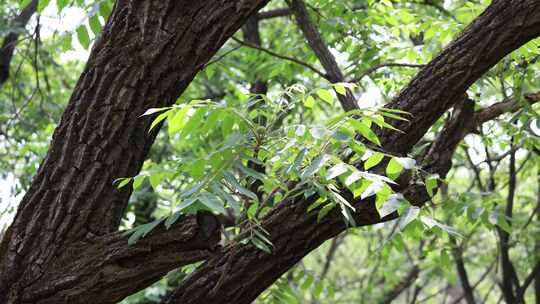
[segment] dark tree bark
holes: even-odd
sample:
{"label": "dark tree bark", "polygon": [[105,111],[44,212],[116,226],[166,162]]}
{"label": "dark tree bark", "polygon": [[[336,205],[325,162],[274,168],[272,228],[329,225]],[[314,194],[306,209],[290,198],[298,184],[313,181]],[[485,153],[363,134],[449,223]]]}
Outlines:
{"label": "dark tree bark", "polygon": [[38,0],[32,0],[20,13],[19,15],[15,17],[11,24],[13,31],[9,32],[4,39],[1,47],[0,48],[0,88],[8,80],[10,71],[10,66],[13,55],[16,47],[18,43],[20,32],[27,24],[34,13],[36,12]]}
{"label": "dark tree bark", "polygon": [[[510,257],[510,234],[497,226],[497,231],[499,238],[500,256],[500,260],[502,272],[502,282],[501,287],[504,298],[507,303],[522,303],[524,299],[519,299],[517,294],[520,286],[516,271]],[[515,152],[513,149],[513,143],[510,146],[511,151],[509,165],[509,173],[508,194],[504,216],[511,220],[513,210],[514,200],[516,188],[516,163]]]}
{"label": "dark tree bark", "polygon": [[[423,69],[419,73],[392,103],[391,107],[407,111],[413,115],[410,123],[394,122],[405,134],[385,130],[378,133],[385,150],[394,153],[407,153],[430,127],[449,107],[462,100],[466,90],[472,83],[507,54],[540,34],[540,1],[508,1],[496,0],[461,34]],[[251,246],[232,244],[204,264],[182,283],[166,303],[250,303],[267,287],[308,253],[326,240],[342,232],[346,227],[338,211],[331,212],[324,220],[317,222],[315,212],[308,214],[306,209],[315,198],[283,202],[270,211],[263,221],[263,227],[269,232],[274,245],[272,254],[264,253]],[[356,224],[367,225],[380,222],[380,218],[371,200],[355,203],[356,211]],[[412,185],[402,190],[412,203],[420,205],[427,197],[426,191],[416,186]],[[434,151],[428,160],[433,168],[444,169],[446,163],[435,165],[439,155],[446,151]]]}
{"label": "dark tree bark", "polygon": [[[315,197],[283,202],[270,211],[262,222],[274,245],[272,255],[248,245],[232,244],[214,251],[217,228],[214,216],[204,215],[179,220],[171,233],[160,228],[135,247],[127,248],[125,239],[117,230],[130,193],[129,189],[117,190],[111,183],[115,178],[137,175],[156,134],[145,135],[151,119],[138,117],[149,108],[171,105],[184,90],[196,74],[228,38],[268,0],[207,0],[195,1],[177,0],[118,0],[100,38],[96,43],[53,138],[51,147],[0,246],[0,303],[94,303],[97,298],[103,303],[112,303],[152,283],[168,270],[206,257],[213,250],[212,257],[186,280],[169,299],[168,303],[250,303],[266,288],[304,256],[323,242],[347,228],[336,209],[318,223],[315,212],[307,213],[307,207]],[[392,105],[413,114],[411,124],[396,123],[406,134],[379,132],[383,147],[391,153],[407,152],[441,114],[462,98],[468,86],[509,52],[540,34],[540,0],[495,0],[486,11],[437,57],[418,74]],[[396,216],[380,219],[371,199],[360,203],[344,193],[357,207],[356,220],[359,225],[370,225]],[[421,205],[426,195],[425,190],[404,183],[403,190],[414,204]],[[436,165],[439,153],[432,153],[428,160],[432,168],[444,170],[445,164]],[[150,263],[131,264],[143,260]]]}
{"label": "dark tree bark", "polygon": [[[267,0],[245,1],[226,0],[198,1],[138,1],[118,0],[99,40],[95,43],[88,61],[53,137],[50,149],[20,205],[13,223],[7,231],[0,248],[0,303],[23,303],[28,291],[45,283],[46,274],[55,273],[62,268],[54,261],[64,261],[64,265],[78,261],[81,255],[73,253],[73,247],[78,248],[97,238],[114,234],[117,230],[131,191],[127,189],[118,190],[112,183],[115,178],[135,175],[139,171],[156,134],[146,135],[151,118],[139,118],[147,109],[173,104],[197,73],[222,45],[249,17],[265,4]],[[69,273],[55,286],[48,286],[47,303],[75,303],[87,303],[97,296],[91,290],[81,291],[84,286],[70,279],[77,274]],[[158,278],[154,277],[137,286],[142,289]],[[115,294],[115,298],[128,295],[134,291],[125,289],[123,295]],[[85,294],[75,299],[69,298],[72,293]],[[99,279],[104,283],[111,279],[105,276]],[[207,247],[212,247],[212,241],[207,239]]]}

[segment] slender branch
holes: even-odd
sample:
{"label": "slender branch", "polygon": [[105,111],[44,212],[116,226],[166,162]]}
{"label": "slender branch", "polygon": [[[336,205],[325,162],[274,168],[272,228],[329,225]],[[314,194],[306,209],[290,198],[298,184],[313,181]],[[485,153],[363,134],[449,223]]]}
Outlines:
{"label": "slender branch", "polygon": [[31,17],[35,12],[37,8],[37,0],[32,0],[21,12],[17,17],[15,17],[11,25],[14,29],[10,32],[6,36],[0,49],[0,87],[6,82],[9,76],[9,72],[11,60],[17,44],[21,29],[25,27],[29,21]]}
{"label": "slender branch", "polygon": [[334,237],[331,242],[330,247],[327,252],[325,261],[320,277],[320,281],[323,281],[328,273],[331,264],[339,246],[342,242],[343,238],[338,237]]}
{"label": "slender branch", "polygon": [[280,8],[276,9],[267,11],[260,12],[257,16],[259,20],[272,19],[270,18],[282,17],[291,15],[291,10],[288,8]]}
{"label": "slender branch", "polygon": [[266,53],[274,57],[292,62],[305,67],[309,69],[325,79],[329,78],[328,77],[327,75],[308,63],[305,62],[289,56],[282,55],[270,50],[247,42],[239,39],[235,37],[232,37],[233,40],[239,43],[244,46],[252,48]]}
{"label": "slender branch", "polygon": [[466,269],[465,264],[463,257],[463,247],[458,245],[455,238],[451,237],[450,240],[453,244],[452,253],[456,267],[457,272],[459,276],[461,285],[463,290],[463,295],[465,299],[467,304],[475,304],[474,291],[470,284],[469,277]]}
{"label": "slender branch", "polygon": [[523,283],[516,293],[517,294],[516,298],[521,299],[520,301],[522,301],[519,303],[524,303],[523,299],[526,291],[529,286],[536,278],[540,272],[540,260],[539,260],[525,279]]}
{"label": "slender branch", "polygon": [[389,304],[393,302],[402,292],[410,287],[415,281],[417,279],[420,272],[420,268],[415,264],[409,271],[406,276],[402,278],[400,282],[395,285],[384,297],[379,303],[382,304]]}
{"label": "slender branch", "polygon": [[389,67],[395,67],[416,68],[421,68],[425,66],[425,65],[420,64],[398,63],[392,62],[388,62],[386,63],[382,63],[374,66],[361,73],[360,75],[350,80],[350,82],[356,83],[359,82],[365,77],[373,73],[382,68]]}
{"label": "slender branch", "polygon": [[[324,68],[328,76],[328,80],[333,83],[342,82],[346,82],[342,72],[337,63],[336,59],[330,51],[323,38],[316,26],[311,20],[307,9],[303,0],[289,0],[288,3],[296,18],[297,24],[311,48]],[[346,88],[346,94],[344,95],[337,93],[338,98],[344,110],[347,111],[353,110],[358,108],[355,98],[350,90]]]}
{"label": "slender branch", "polygon": [[[479,125],[489,120],[491,120],[505,113],[515,112],[521,109],[524,106],[514,99],[510,99],[500,102],[496,103],[482,110],[477,113],[475,119]],[[540,101],[540,92],[524,94],[524,99],[528,102],[532,104]]]}
{"label": "slender branch", "polygon": [[[519,281],[513,264],[510,258],[509,250],[510,246],[509,240],[510,236],[508,232],[497,226],[497,230],[499,237],[499,245],[501,253],[501,259],[500,259],[502,270],[502,283],[501,288],[505,299],[507,303],[514,303],[517,301],[521,301],[517,294],[517,289],[519,289]],[[516,186],[516,163],[515,152],[510,154],[509,171],[509,180],[507,200],[504,215],[507,219],[512,218],[513,209]],[[512,136],[511,148],[513,148],[513,138]]]}

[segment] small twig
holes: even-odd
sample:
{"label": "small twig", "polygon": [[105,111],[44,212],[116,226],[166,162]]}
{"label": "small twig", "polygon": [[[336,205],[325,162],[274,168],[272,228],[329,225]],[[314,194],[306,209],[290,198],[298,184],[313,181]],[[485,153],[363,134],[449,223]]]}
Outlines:
{"label": "small twig", "polygon": [[422,64],[397,63],[395,63],[389,62],[387,63],[382,63],[374,66],[368,69],[358,76],[350,80],[350,82],[355,83],[359,82],[360,81],[365,77],[378,70],[379,69],[386,67],[398,67],[417,68],[421,68],[425,66]]}
{"label": "small twig", "polygon": [[239,39],[235,37],[232,37],[233,40],[241,44],[241,45],[249,47],[266,53],[274,57],[285,60],[293,62],[297,64],[305,67],[309,69],[325,79],[329,78],[328,77],[327,75],[308,63],[302,61],[295,58],[290,57],[276,53],[268,49],[249,43]]}

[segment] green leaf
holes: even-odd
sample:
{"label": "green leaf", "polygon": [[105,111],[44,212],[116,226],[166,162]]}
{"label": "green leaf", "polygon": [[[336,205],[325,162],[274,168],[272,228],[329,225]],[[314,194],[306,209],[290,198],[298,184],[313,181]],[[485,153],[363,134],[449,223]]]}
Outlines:
{"label": "green leaf", "polygon": [[186,200],[181,202],[177,207],[179,211],[181,211],[188,208],[194,204],[197,200],[199,198],[195,197],[192,197]]}
{"label": "green leaf", "polygon": [[62,51],[66,52],[72,49],[72,34],[70,33],[66,33],[68,34],[63,35],[62,40]]}
{"label": "green leaf", "polygon": [[102,27],[100,23],[99,18],[96,14],[89,19],[89,24],[91,29],[95,36],[99,36],[99,35],[101,32]]}
{"label": "green leaf", "polygon": [[350,120],[350,122],[354,129],[362,135],[363,137],[379,146],[381,145],[380,141],[376,134],[372,131],[370,127],[366,125],[363,121],[358,121],[360,120],[352,119],[354,120]]}
{"label": "green leaf", "polygon": [[196,111],[185,125],[183,128],[182,133],[182,137],[185,138],[189,135],[195,132],[195,131],[199,126],[202,122],[202,120],[207,110],[206,108],[200,108],[196,110]]}
{"label": "green leaf", "polygon": [[307,210],[308,213],[316,209],[322,205],[323,203],[327,202],[327,198],[323,197],[319,197],[316,201],[309,206]]}
{"label": "green leaf", "polygon": [[151,108],[147,110],[142,114],[141,113],[140,117],[150,115],[159,112],[171,109],[170,107],[164,107],[160,108]]}
{"label": "green leaf", "polygon": [[336,207],[336,204],[334,203],[328,203],[322,208],[321,209],[318,214],[317,221],[318,222],[319,222],[325,218],[328,213]]}
{"label": "green leaf", "polygon": [[88,49],[90,44],[90,39],[89,34],[85,26],[83,25],[82,25],[78,27],[76,31],[77,33],[77,37],[79,42],[84,49]]}
{"label": "green leaf", "polygon": [[438,183],[439,175],[437,174],[433,175],[431,175],[427,177],[425,181],[426,189],[426,190],[431,198],[432,197],[434,196],[434,188],[435,190],[438,186]]}
{"label": "green leaf", "polygon": [[404,213],[400,215],[399,226],[402,231],[409,223],[410,223],[418,217],[420,210],[420,208],[416,206],[412,206],[408,208],[407,208]]}
{"label": "green leaf", "polygon": [[251,168],[245,166],[240,163],[237,163],[236,166],[241,171],[248,176],[253,177],[251,178],[257,179],[264,182],[264,181],[266,178],[266,177],[263,173],[259,172],[256,171]]}
{"label": "green leaf", "polygon": [[169,111],[162,113],[155,118],[151,124],[151,125],[148,132],[150,133],[153,129],[168,117],[170,113]]}
{"label": "green leaf", "polygon": [[347,95],[347,93],[346,89],[344,85],[340,83],[336,83],[332,85],[337,93],[342,95],[345,96]]}
{"label": "green leaf", "polygon": [[270,248],[262,241],[255,237],[252,237],[250,240],[253,245],[259,249],[269,254],[273,253],[272,252]]}
{"label": "green leaf", "polygon": [[320,170],[329,159],[329,156],[325,154],[321,154],[313,160],[309,166],[301,173],[301,179],[305,179],[312,176],[313,175]]}
{"label": "green leaf", "polygon": [[308,149],[307,148],[303,148],[297,155],[295,159],[291,165],[289,166],[285,172],[287,174],[289,174],[294,171],[298,171],[308,151]]}
{"label": "green leaf", "polygon": [[385,155],[381,153],[377,152],[376,152],[370,156],[364,163],[364,166],[365,170],[369,170],[369,169],[374,167],[377,165],[384,159]]}
{"label": "green leaf", "polygon": [[164,220],[162,219],[164,218],[153,221],[153,222],[142,225],[139,226],[135,228],[131,235],[128,239],[128,245],[132,245],[136,243],[139,240],[147,235]]}
{"label": "green leaf", "polygon": [[179,210],[168,217],[167,218],[164,224],[167,230],[181,217],[182,214]]}
{"label": "green leaf", "polygon": [[333,179],[347,172],[348,170],[348,166],[344,163],[338,163],[338,164],[330,168],[327,173],[326,179],[329,180]]}
{"label": "green leaf", "polygon": [[47,6],[49,4],[50,0],[39,0],[37,6],[37,10],[39,13],[43,12],[43,11]]}
{"label": "green leaf", "polygon": [[383,203],[381,208],[378,209],[379,214],[381,218],[383,218],[391,214],[396,211],[397,211],[401,204],[400,200],[402,200],[403,196],[399,194],[394,194],[389,196],[387,200]]}
{"label": "green leaf", "polygon": [[157,189],[161,182],[165,177],[165,176],[166,175],[161,172],[157,173],[155,173],[149,176],[149,180],[152,187],[152,188]]}
{"label": "green leaf", "polygon": [[60,12],[68,5],[69,1],[70,0],[56,0],[56,3],[58,12]]}
{"label": "green leaf", "polygon": [[313,108],[315,104],[315,99],[310,95],[311,96],[307,96],[304,100],[304,102],[303,102],[305,107],[309,108]]}
{"label": "green leaf", "polygon": [[237,191],[241,194],[247,197],[252,199],[257,202],[258,202],[258,198],[256,194],[241,185],[240,184],[233,175],[227,172],[226,172],[222,175],[224,176],[226,181]]}
{"label": "green leaf", "polygon": [[113,180],[113,184],[117,184],[117,189],[120,189],[124,187],[129,184],[130,181],[131,183],[132,178],[130,177],[126,178],[119,178],[114,181]]}
{"label": "green leaf", "polygon": [[363,173],[358,171],[353,171],[345,180],[345,185],[348,187],[359,180],[363,177]]}
{"label": "green leaf", "polygon": [[316,92],[317,96],[327,103],[332,104],[333,102],[333,96],[331,92],[325,89],[318,89]]}
{"label": "green leaf", "polygon": [[138,189],[141,185],[143,182],[145,178],[145,176],[140,175],[135,177],[134,176],[133,189]]}
{"label": "green leaf", "polygon": [[394,179],[396,179],[400,174],[403,170],[403,167],[393,156],[388,163],[386,170],[386,174],[389,178]]}
{"label": "green leaf", "polygon": [[226,211],[223,205],[223,203],[219,198],[218,196],[209,192],[208,192],[201,194],[198,198],[201,203],[212,211],[221,214],[226,214]]}
{"label": "green leaf", "polygon": [[512,234],[512,230],[511,226],[507,220],[505,215],[501,213],[499,213],[497,219],[497,224],[501,229],[510,234],[511,232]]}

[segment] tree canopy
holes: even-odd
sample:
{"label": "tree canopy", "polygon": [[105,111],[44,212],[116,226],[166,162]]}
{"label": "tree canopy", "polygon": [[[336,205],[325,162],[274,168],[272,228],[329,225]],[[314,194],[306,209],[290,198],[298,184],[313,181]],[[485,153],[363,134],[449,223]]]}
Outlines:
{"label": "tree canopy", "polygon": [[540,0],[248,0],[142,0],[9,0],[0,3],[0,303],[469,303],[540,303],[540,65]]}

